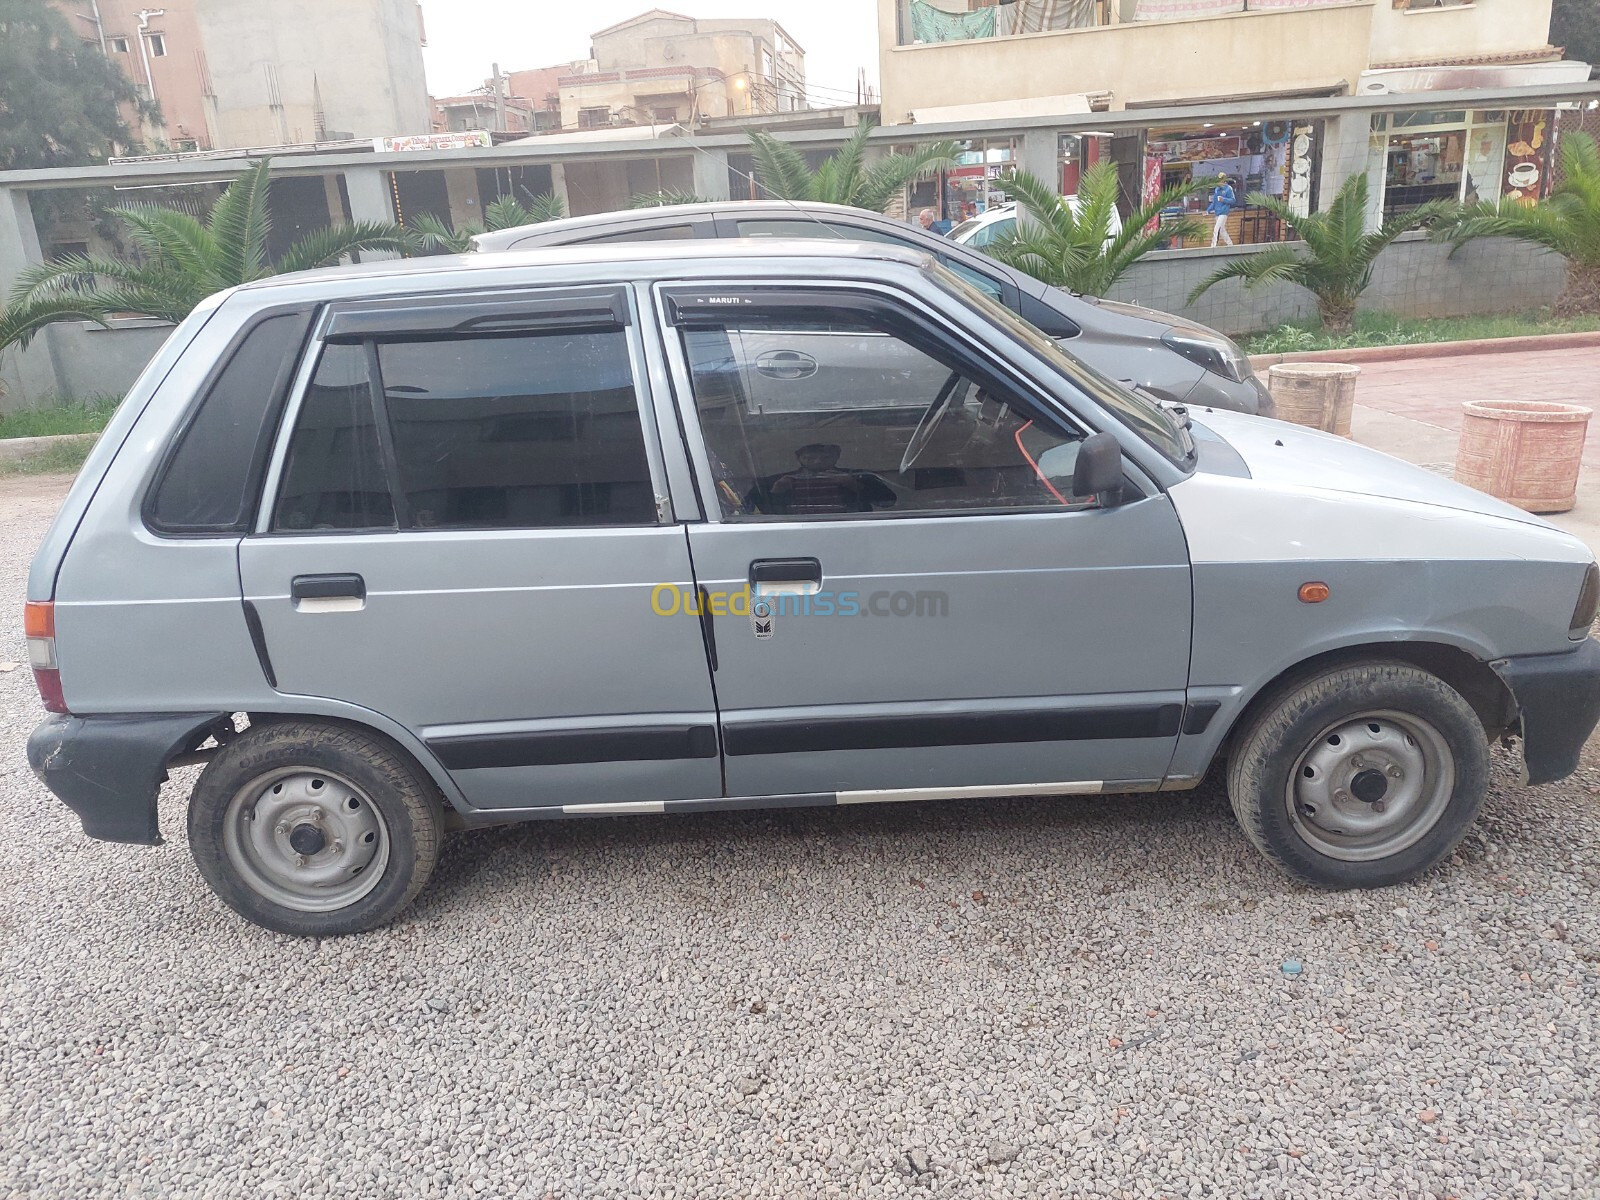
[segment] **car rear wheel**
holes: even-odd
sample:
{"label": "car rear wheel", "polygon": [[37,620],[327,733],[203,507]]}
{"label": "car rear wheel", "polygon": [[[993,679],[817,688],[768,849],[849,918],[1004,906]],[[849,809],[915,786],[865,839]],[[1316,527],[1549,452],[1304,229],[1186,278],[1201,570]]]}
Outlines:
{"label": "car rear wheel", "polygon": [[222,900],[242,916],[271,930],[297,935],[324,936],[368,930],[388,921],[409,904],[427,881],[437,860],[442,833],[442,802],[436,787],[409,758],[388,742],[354,728],[309,721],[285,721],[255,726],[221,749],[202,774],[190,799],[188,826],[191,851],[202,876]]}
{"label": "car rear wheel", "polygon": [[1487,790],[1488,752],[1484,730],[1471,706],[1442,679],[1406,663],[1362,663],[1333,669],[1296,683],[1269,699],[1241,733],[1229,765],[1228,788],[1235,815],[1251,844],[1287,873],[1314,885],[1334,888],[1377,887],[1411,880],[1451,853],[1476,817]]}

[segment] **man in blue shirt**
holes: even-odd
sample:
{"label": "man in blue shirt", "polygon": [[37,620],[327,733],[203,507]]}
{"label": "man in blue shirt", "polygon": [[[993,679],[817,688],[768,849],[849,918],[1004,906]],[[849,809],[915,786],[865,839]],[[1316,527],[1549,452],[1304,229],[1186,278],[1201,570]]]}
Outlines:
{"label": "man in blue shirt", "polygon": [[1214,225],[1211,243],[1212,248],[1218,246],[1220,240],[1230,246],[1235,245],[1227,228],[1227,222],[1230,214],[1237,204],[1237,197],[1234,189],[1226,176],[1219,174],[1210,195],[1210,199],[1206,211],[1207,215],[1214,217]]}

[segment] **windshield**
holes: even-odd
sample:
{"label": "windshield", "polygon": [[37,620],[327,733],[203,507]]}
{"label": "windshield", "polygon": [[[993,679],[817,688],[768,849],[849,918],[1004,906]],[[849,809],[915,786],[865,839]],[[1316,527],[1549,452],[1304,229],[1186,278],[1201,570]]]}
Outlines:
{"label": "windshield", "polygon": [[1056,367],[1092,399],[1112,412],[1129,428],[1176,465],[1186,469],[1193,464],[1194,444],[1180,419],[1159,404],[1117,384],[1080,361],[1039,329],[939,264],[928,268],[938,284],[988,317],[1003,330]]}

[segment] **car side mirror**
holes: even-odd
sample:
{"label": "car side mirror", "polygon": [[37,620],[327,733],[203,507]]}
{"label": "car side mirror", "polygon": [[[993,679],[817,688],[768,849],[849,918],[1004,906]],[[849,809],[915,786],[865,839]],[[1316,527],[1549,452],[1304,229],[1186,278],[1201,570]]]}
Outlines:
{"label": "car side mirror", "polygon": [[1108,503],[1114,502],[1110,498],[1121,491],[1123,480],[1121,445],[1111,433],[1101,432],[1090,435],[1080,443],[1072,476],[1072,495],[1076,498],[1088,498],[1105,495]]}

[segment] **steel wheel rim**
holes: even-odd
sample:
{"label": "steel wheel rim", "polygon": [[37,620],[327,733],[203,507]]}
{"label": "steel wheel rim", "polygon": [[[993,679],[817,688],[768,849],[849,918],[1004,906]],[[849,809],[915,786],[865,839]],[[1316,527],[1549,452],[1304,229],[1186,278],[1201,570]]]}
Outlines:
{"label": "steel wheel rim", "polygon": [[1301,838],[1320,854],[1343,861],[1362,862],[1390,857],[1415,845],[1437,825],[1454,793],[1456,773],[1454,756],[1444,736],[1430,723],[1414,715],[1391,710],[1373,710],[1328,724],[1296,759],[1284,796],[1290,821]]}
{"label": "steel wheel rim", "polygon": [[270,902],[299,912],[320,913],[342,909],[359,901],[379,885],[390,856],[390,837],[382,815],[360,788],[335,773],[294,766],[265,774],[239,789],[229,803],[223,822],[223,851],[230,865],[253,891]]}

